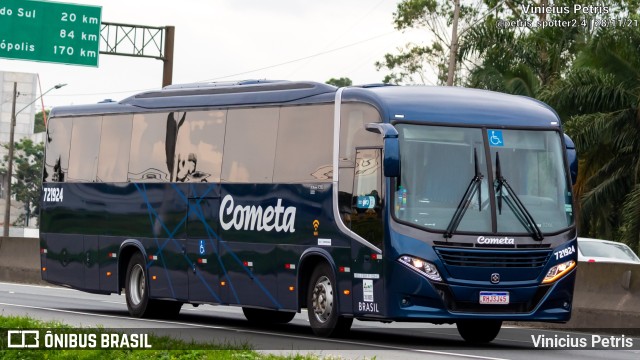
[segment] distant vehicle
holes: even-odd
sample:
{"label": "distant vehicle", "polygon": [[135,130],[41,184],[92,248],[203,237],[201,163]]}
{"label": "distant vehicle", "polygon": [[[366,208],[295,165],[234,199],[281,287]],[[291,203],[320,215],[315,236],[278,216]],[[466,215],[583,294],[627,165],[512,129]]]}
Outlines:
{"label": "distant vehicle", "polygon": [[605,262],[628,263],[640,264],[640,258],[635,254],[631,248],[624,244],[612,241],[578,237],[578,261],[585,262]]}

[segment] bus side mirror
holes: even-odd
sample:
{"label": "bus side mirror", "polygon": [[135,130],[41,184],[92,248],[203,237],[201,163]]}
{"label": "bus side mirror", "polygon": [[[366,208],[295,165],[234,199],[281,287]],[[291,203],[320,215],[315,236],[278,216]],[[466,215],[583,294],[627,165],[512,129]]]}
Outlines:
{"label": "bus side mirror", "polygon": [[577,179],[578,171],[578,159],[577,154],[574,143],[568,135],[564,134],[564,137],[569,168],[571,177],[572,185],[575,185]]}
{"label": "bus side mirror", "polygon": [[400,176],[400,161],[399,146],[398,133],[393,125],[386,123],[370,123],[366,125],[366,130],[372,132],[380,134],[383,136],[384,147],[383,156],[383,161],[384,177],[396,177]]}

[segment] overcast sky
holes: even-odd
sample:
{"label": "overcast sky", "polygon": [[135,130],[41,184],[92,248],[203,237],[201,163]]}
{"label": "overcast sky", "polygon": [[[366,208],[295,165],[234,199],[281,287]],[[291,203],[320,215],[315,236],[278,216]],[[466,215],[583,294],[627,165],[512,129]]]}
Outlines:
{"label": "overcast sky", "polygon": [[[422,35],[416,31],[405,33],[394,30],[391,18],[399,0],[183,0],[177,1],[155,0],[81,0],[68,3],[102,6],[102,21],[107,22],[154,26],[175,26],[175,45],[173,83],[251,79],[313,80],[323,82],[333,77],[350,77],[356,84],[380,82],[387,72],[376,70],[374,64],[387,53]],[[43,92],[59,83],[69,83],[66,87],[51,92],[45,96],[45,107],[63,105],[93,103],[107,98],[119,100],[141,91],[161,88],[162,81],[162,60],[126,57],[100,54],[98,68],[5,59],[0,59],[0,70],[39,73]]]}

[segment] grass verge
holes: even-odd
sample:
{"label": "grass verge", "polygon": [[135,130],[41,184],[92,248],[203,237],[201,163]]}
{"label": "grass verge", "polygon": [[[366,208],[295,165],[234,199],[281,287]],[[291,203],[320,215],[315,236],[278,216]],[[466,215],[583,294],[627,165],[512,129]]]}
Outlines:
{"label": "grass verge", "polygon": [[37,359],[64,360],[70,359],[77,360],[91,359],[104,360],[148,360],[152,359],[191,360],[199,359],[244,360],[279,360],[284,359],[307,360],[316,360],[320,358],[315,355],[299,355],[282,356],[267,354],[262,354],[251,349],[250,344],[217,344],[213,342],[205,343],[191,341],[189,342],[163,336],[148,335],[149,343],[163,349],[69,349],[59,348],[45,349],[43,345],[43,336],[40,336],[41,349],[18,349],[8,348],[8,330],[17,330],[24,329],[45,331],[51,330],[53,334],[97,334],[98,338],[102,333],[114,334],[112,333],[123,334],[120,332],[116,332],[101,328],[75,328],[56,321],[46,322],[22,316],[0,316],[0,359],[7,360]]}

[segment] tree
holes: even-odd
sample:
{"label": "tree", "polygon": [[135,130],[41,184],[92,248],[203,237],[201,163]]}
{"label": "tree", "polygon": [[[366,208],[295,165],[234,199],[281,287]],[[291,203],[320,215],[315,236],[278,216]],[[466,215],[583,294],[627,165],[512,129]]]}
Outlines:
{"label": "tree", "polygon": [[427,71],[432,71],[436,74],[438,84],[460,84],[463,77],[460,70],[467,71],[468,59],[460,56],[458,45],[464,33],[484,17],[482,11],[487,9],[483,0],[402,0],[397,7],[397,11],[393,14],[395,29],[402,31],[409,29],[420,29],[425,30],[427,41],[418,44],[410,43],[398,49],[398,54],[385,54],[384,59],[375,63],[378,70],[385,68],[392,72],[384,77],[383,83],[421,82],[426,84],[428,77]]}
{"label": "tree", "polygon": [[[581,161],[576,194],[580,202],[580,217],[581,233],[592,236],[623,241],[636,250],[640,251],[640,107],[640,59],[637,52],[640,47],[640,27],[609,27],[600,29],[579,55],[569,73],[543,98],[570,119],[566,122],[566,131],[574,139]],[[635,11],[630,7],[630,17],[640,23],[636,4]]]}
{"label": "tree", "polygon": [[[34,128],[34,131],[32,132],[36,133],[45,132],[46,130],[46,126],[44,121],[43,112],[41,111],[35,114]],[[45,110],[47,119],[48,119],[50,111],[51,110]]]}
{"label": "tree", "polygon": [[[583,6],[592,5],[603,5],[603,0],[582,0],[578,2],[572,0],[556,1],[552,4],[553,9],[566,9],[566,11],[533,14],[532,7],[541,8],[549,5],[549,1],[545,0],[534,1],[508,0],[501,6],[497,6],[495,14],[488,15],[483,23],[472,28],[464,38],[460,53],[463,57],[476,56],[479,60],[467,79],[467,86],[539,98],[544,90],[550,87],[567,73],[580,50],[595,33],[594,27],[588,26],[587,20],[591,18],[573,10],[573,5],[577,3]],[[619,9],[618,0],[605,1],[608,9]],[[495,0],[487,0],[488,7],[493,3],[500,4]]]}
{"label": "tree", "polygon": [[350,78],[346,77],[342,77],[337,79],[336,78],[332,78],[327,81],[326,80],[326,84],[335,85],[333,86],[340,87],[352,86],[352,81]]}
{"label": "tree", "polygon": [[[16,181],[12,184],[11,191],[17,200],[25,204],[26,212],[30,215],[21,214],[14,225],[25,225],[29,223],[29,218],[37,217],[40,211],[40,189],[42,181],[42,167],[44,156],[44,143],[35,144],[31,139],[23,138],[21,141],[14,144],[14,154],[13,177]],[[5,175],[7,174],[8,155],[5,155],[0,172]],[[8,148],[8,144],[4,144],[3,147]]]}

